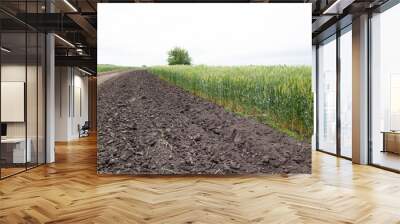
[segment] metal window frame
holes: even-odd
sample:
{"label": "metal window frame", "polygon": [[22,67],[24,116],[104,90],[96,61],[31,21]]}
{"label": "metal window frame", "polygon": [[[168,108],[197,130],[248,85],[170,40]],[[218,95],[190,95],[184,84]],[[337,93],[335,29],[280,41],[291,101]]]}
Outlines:
{"label": "metal window frame", "polygon": [[[322,152],[330,155],[337,156],[338,156],[337,151],[337,123],[336,126],[336,153],[333,153],[320,148],[319,145],[319,121],[320,123],[319,117],[319,113],[320,109],[319,104],[319,86],[320,78],[319,80],[320,75],[319,60],[320,60],[319,49],[321,44],[326,44],[332,41],[336,41],[336,49],[335,53],[337,54],[337,39],[336,33],[331,35],[320,41],[317,45],[319,47],[315,48],[317,49],[316,55],[317,53],[316,62],[316,85],[317,89],[316,94],[316,101],[317,99],[316,106],[316,116],[317,120],[316,127],[316,151]],[[338,93],[336,92],[336,105],[337,103]],[[337,110],[336,112],[336,124],[337,122]],[[336,89],[337,91],[337,81],[336,79]],[[336,64],[337,62],[337,55],[336,56]],[[336,66],[336,71],[337,69],[337,64]],[[337,70],[336,72],[336,77],[337,75]]]}
{"label": "metal window frame", "polygon": [[372,38],[372,33],[373,29],[372,25],[373,13],[383,13],[388,10],[400,3],[400,0],[389,0],[384,4],[377,8],[368,12],[368,16],[367,25],[368,28],[367,33],[367,44],[368,48],[367,59],[367,67],[368,65],[367,74],[367,81],[368,85],[367,90],[367,108],[368,106],[367,117],[368,121],[367,128],[368,135],[367,139],[368,143],[367,164],[371,166],[379,168],[385,170],[397,173],[400,173],[400,169],[396,169],[386,166],[379,164],[373,163],[373,149],[372,126],[372,115],[373,117],[372,108],[373,103],[372,100],[373,89],[372,86],[372,60],[373,56],[372,43],[373,39]]}
{"label": "metal window frame", "polygon": [[337,110],[337,116],[338,116],[337,120],[339,127],[337,131],[337,136],[339,140],[337,143],[338,149],[337,148],[338,155],[342,158],[349,160],[352,160],[352,158],[347,156],[344,156],[342,153],[341,143],[342,143],[341,135],[342,131],[341,120],[342,122],[341,115],[341,90],[342,72],[341,61],[342,63],[341,56],[340,46],[341,44],[341,37],[348,32],[352,32],[352,22],[339,30],[337,36],[338,40],[337,63],[338,68],[337,70],[339,74],[338,75],[339,78],[337,80],[338,89],[337,93],[339,97],[337,104],[338,109]]}
{"label": "metal window frame", "polygon": [[[25,169],[11,174],[6,176],[2,176],[2,169],[0,166],[0,181],[5,179],[38,167],[47,163],[47,127],[47,114],[46,110],[47,106],[47,82],[45,81],[47,77],[47,39],[46,37],[47,33],[41,32],[31,27],[25,23],[25,30],[20,33],[25,35],[25,68],[24,101],[24,109],[25,131]],[[36,34],[36,100],[36,138],[37,142],[36,153],[36,163],[29,167],[28,168],[27,155],[27,146],[28,148],[27,140],[28,136],[27,129],[28,125],[27,112],[27,93],[28,55],[28,30]],[[39,163],[39,97],[39,81],[38,83],[39,71],[38,67],[39,65],[39,33],[45,34],[42,39],[42,44],[44,44],[44,51],[42,51],[44,60],[44,69],[42,69],[42,76],[44,80],[44,97],[43,102],[45,110],[43,111],[44,115],[43,119],[44,127],[44,137],[43,135],[44,142],[43,149],[44,155],[42,155],[43,159],[44,159],[43,163]],[[1,81],[1,77],[2,57],[0,53],[0,83]],[[39,6],[39,0],[36,0],[36,9],[38,12]],[[27,12],[27,0],[25,0],[25,12]],[[0,46],[2,41],[2,32],[0,32]],[[0,145],[0,159],[1,157],[1,143]],[[1,91],[0,92],[0,104],[1,102]],[[1,112],[0,114],[0,124],[1,122]],[[47,6],[46,11],[47,13]],[[1,90],[1,84],[0,89]],[[0,107],[1,110],[1,104]]]}
{"label": "metal window frame", "polygon": [[[341,98],[340,94],[341,74],[341,64],[340,45],[340,41],[341,36],[348,32],[351,32],[352,28],[351,29],[352,23],[351,23],[341,28],[341,27],[337,26],[336,32],[320,41],[316,46],[316,80],[316,114],[316,151],[322,152],[331,155],[348,160],[352,161],[352,158],[342,155],[341,151],[341,124],[340,109]],[[336,152],[334,153],[324,150],[319,147],[319,109],[320,111],[319,104],[319,78],[320,74],[319,63],[319,53],[318,49],[320,48],[320,44],[322,43],[326,44],[332,41],[336,41],[336,62],[335,60],[336,66],[336,126]]]}

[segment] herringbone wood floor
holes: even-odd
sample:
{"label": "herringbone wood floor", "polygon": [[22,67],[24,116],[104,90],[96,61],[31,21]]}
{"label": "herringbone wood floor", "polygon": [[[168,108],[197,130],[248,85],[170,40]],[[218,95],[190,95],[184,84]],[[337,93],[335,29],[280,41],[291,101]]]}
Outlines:
{"label": "herringbone wood floor", "polygon": [[140,177],[118,176],[97,176],[96,171],[96,141],[94,136],[83,140],[64,144],[57,144],[57,163],[40,167],[10,178],[0,181],[0,223],[153,223],[287,223],[400,223],[400,175],[371,167],[354,165],[348,161],[317,152],[313,153],[313,175],[233,177]]}

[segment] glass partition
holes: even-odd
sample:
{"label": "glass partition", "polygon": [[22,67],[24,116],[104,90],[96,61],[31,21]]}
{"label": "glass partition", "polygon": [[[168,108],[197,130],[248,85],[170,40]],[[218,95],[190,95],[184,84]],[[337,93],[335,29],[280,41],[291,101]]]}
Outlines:
{"label": "glass partition", "polygon": [[[27,150],[31,152],[30,157],[31,157],[29,162],[27,162],[27,168],[31,168],[37,166],[37,149],[38,151],[37,142],[37,103],[37,81],[38,71],[37,67],[38,59],[38,47],[37,49],[38,36],[36,30],[26,29],[27,34],[27,97],[26,101],[27,107],[26,106],[27,114],[27,141],[28,143]],[[25,11],[29,13],[38,13],[38,5],[36,1],[30,2],[27,1],[27,5]]]}
{"label": "glass partition", "polygon": [[45,163],[45,157],[46,159],[45,150],[45,99],[46,99],[45,95],[46,91],[45,90],[46,86],[45,81],[46,81],[45,76],[45,69],[46,61],[45,63],[46,57],[45,46],[46,42],[45,35],[41,33],[38,33],[38,63],[37,68],[38,72],[37,77],[37,88],[38,92],[37,101],[38,102],[37,109],[37,127],[38,131],[37,136],[37,161],[39,165]]}
{"label": "glass partition", "polygon": [[371,97],[370,101],[371,107],[371,135],[372,145],[370,157],[372,164],[396,170],[400,170],[400,80],[400,66],[398,54],[400,51],[400,34],[398,31],[398,23],[400,20],[400,5],[397,5],[382,13],[374,15],[371,20],[372,50]]}
{"label": "glass partition", "polygon": [[320,45],[318,49],[318,149],[327,152],[336,154],[336,39],[335,35],[328,40]]}
{"label": "glass partition", "polygon": [[38,36],[36,32],[28,32],[27,35],[27,96],[26,100],[27,108],[26,106],[27,116],[27,150],[30,151],[30,159],[27,164],[27,168],[33,167],[37,165],[38,155],[38,143],[37,139],[38,125],[38,112],[37,102],[38,94],[37,82],[38,78],[38,51],[37,47],[38,43]]}
{"label": "glass partition", "polygon": [[2,56],[1,57],[1,124],[2,128],[1,145],[1,175],[4,177],[26,170],[26,163],[31,161],[31,153],[26,136],[27,132],[26,117],[26,77],[27,71],[26,60],[27,56],[26,47],[26,36],[25,32],[15,33],[3,33],[1,35]]}
{"label": "glass partition", "polygon": [[340,123],[340,136],[341,142],[340,151],[341,155],[348,158],[352,158],[352,37],[351,26],[341,33],[340,40]]}
{"label": "glass partition", "polygon": [[[31,27],[0,12],[0,45],[1,49],[0,66],[0,90],[1,95],[0,100],[1,141],[0,148],[0,178],[4,178],[37,166],[37,165],[45,163],[45,63],[46,57],[45,46],[46,42],[45,35]],[[27,12],[31,13],[42,12],[44,3],[43,1],[19,1],[17,11],[20,13]],[[15,1],[7,3],[1,1],[0,6],[9,7],[14,6]]]}

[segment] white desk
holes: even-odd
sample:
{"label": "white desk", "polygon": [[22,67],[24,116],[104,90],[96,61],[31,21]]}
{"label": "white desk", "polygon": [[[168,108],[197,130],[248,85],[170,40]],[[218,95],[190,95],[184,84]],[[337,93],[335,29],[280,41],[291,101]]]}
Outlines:
{"label": "white desk", "polygon": [[15,163],[20,163],[31,162],[31,147],[32,143],[30,138],[27,138],[27,142],[26,153],[25,150],[25,138],[4,138],[6,139],[1,139],[1,141],[2,147],[6,146],[7,147],[13,146],[12,151],[13,151],[12,156],[13,154],[12,162]]}

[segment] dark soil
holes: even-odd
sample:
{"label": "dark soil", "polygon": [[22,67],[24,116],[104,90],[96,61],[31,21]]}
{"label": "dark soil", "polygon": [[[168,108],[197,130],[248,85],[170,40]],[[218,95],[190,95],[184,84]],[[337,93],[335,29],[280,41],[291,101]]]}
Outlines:
{"label": "dark soil", "polygon": [[130,73],[122,74],[116,78],[105,82],[98,87],[98,172],[102,174],[130,174],[134,175],[153,174],[179,174],[183,175],[204,174],[213,175],[236,174],[311,173],[311,149],[310,144],[298,141],[254,120],[241,117],[225,110],[221,107],[202,99],[168,83],[145,71],[136,71]]}

